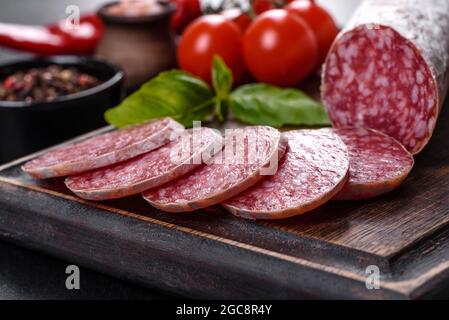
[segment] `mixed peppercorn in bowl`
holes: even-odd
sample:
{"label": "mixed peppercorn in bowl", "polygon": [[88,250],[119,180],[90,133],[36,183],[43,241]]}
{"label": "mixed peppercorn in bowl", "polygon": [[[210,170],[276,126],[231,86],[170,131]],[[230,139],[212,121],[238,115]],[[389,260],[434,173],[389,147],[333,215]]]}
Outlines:
{"label": "mixed peppercorn in bowl", "polygon": [[32,68],[28,70],[19,70],[1,80],[0,85],[0,100],[7,101],[43,102],[50,102],[55,100],[62,96],[68,95],[92,88],[103,82],[96,77],[80,71],[74,67],[65,67],[54,64],[48,66],[37,68]]}
{"label": "mixed peppercorn in bowl", "polygon": [[124,96],[123,80],[125,75],[122,70],[109,63],[97,58],[71,56],[54,56],[45,58],[31,58],[0,65],[0,163],[5,162],[32,152],[60,142],[83,133],[107,125],[102,115],[106,110],[119,104]]}

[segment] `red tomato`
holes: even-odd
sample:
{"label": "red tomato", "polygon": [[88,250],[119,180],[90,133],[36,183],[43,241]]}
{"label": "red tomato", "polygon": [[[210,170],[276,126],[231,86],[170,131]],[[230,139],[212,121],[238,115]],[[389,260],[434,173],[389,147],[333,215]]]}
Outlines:
{"label": "red tomato", "polygon": [[332,43],[339,31],[339,30],[331,15],[324,9],[311,0],[297,0],[290,3],[285,9],[304,18],[311,27],[317,39],[320,53],[320,62],[324,61]]}
{"label": "red tomato", "polygon": [[170,0],[176,5],[176,9],[174,13],[171,18],[171,25],[174,30],[178,33],[182,33],[186,26],[191,22],[202,14],[199,0]]}
{"label": "red tomato", "polygon": [[211,66],[214,54],[220,55],[229,68],[232,70],[235,82],[239,83],[243,78],[245,71],[244,63],[242,55],[242,32],[236,24],[221,15],[207,15],[197,19],[190,24],[184,32],[180,41],[177,53],[178,57],[178,62],[181,68],[201,78],[211,84]]}
{"label": "red tomato", "polygon": [[232,21],[238,25],[243,32],[247,29],[252,22],[252,19],[248,13],[242,12],[242,10],[238,8],[233,8],[222,11],[220,14],[224,16],[231,21]]}
{"label": "red tomato", "polygon": [[252,4],[253,9],[256,14],[260,14],[269,10],[274,9],[275,9],[274,0],[254,0]]}
{"label": "red tomato", "polygon": [[245,34],[243,48],[246,65],[253,76],[259,81],[280,86],[294,86],[306,78],[314,69],[316,65],[318,56],[318,48],[316,39],[312,31],[305,21],[297,16],[281,9],[267,11],[259,16],[248,29]]}

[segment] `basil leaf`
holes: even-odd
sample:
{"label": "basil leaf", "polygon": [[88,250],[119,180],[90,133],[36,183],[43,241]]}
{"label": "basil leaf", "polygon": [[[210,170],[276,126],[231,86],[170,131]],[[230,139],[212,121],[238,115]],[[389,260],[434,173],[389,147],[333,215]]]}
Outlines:
{"label": "basil leaf", "polygon": [[218,99],[216,99],[215,104],[215,110],[214,112],[219,122],[223,122],[227,120],[228,114],[228,105],[227,101]]}
{"label": "basil leaf", "polygon": [[213,59],[212,72],[212,81],[213,87],[217,96],[223,99],[227,97],[232,88],[233,82],[233,78],[231,70],[228,68],[220,56],[215,55]]}
{"label": "basil leaf", "polygon": [[240,87],[230,95],[230,106],[232,111],[237,119],[245,123],[257,125],[267,125],[275,127],[281,127],[285,125],[294,125],[317,126],[329,125],[330,121],[323,106],[318,102],[312,99],[300,90],[294,89],[283,89],[274,86],[263,84],[251,84]]}
{"label": "basil leaf", "polygon": [[231,70],[228,68],[220,56],[215,55],[213,59],[212,70],[212,81],[213,87],[215,91],[216,96],[215,101],[215,110],[214,112],[220,122],[224,122],[227,118],[228,112],[228,102],[229,92],[231,91],[233,83],[233,78]]}
{"label": "basil leaf", "polygon": [[124,100],[117,107],[107,110],[105,114],[105,118],[107,122],[118,127],[123,127],[129,125],[143,122],[151,119],[169,116],[181,123],[187,127],[192,127],[192,120],[206,120],[210,115],[214,105],[214,94],[208,85],[201,80],[185,72],[178,70],[172,70],[160,74],[156,77],[143,85],[141,88]]}

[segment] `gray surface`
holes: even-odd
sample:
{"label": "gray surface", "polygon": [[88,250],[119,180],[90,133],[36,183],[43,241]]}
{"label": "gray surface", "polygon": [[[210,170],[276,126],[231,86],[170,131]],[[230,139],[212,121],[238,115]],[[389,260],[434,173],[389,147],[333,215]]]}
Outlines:
{"label": "gray surface", "polygon": [[67,290],[65,286],[66,276],[65,271],[70,262],[52,258],[8,243],[0,242],[0,300],[21,300],[28,299],[32,300],[53,299],[158,299],[167,297],[161,293],[151,291],[145,288],[124,282],[80,267],[80,290]]}

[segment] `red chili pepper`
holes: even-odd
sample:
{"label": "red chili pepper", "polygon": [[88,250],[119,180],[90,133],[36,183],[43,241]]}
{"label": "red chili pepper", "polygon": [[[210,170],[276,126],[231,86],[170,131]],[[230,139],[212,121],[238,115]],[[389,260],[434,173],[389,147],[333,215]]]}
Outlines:
{"label": "red chili pepper", "polygon": [[62,20],[58,23],[46,26],[29,26],[6,23],[0,23],[0,45],[6,47],[42,55],[86,54],[92,53],[101,38],[103,31],[103,25],[100,19],[94,14],[89,14],[81,17],[79,25],[70,28],[66,26],[66,21]]}

